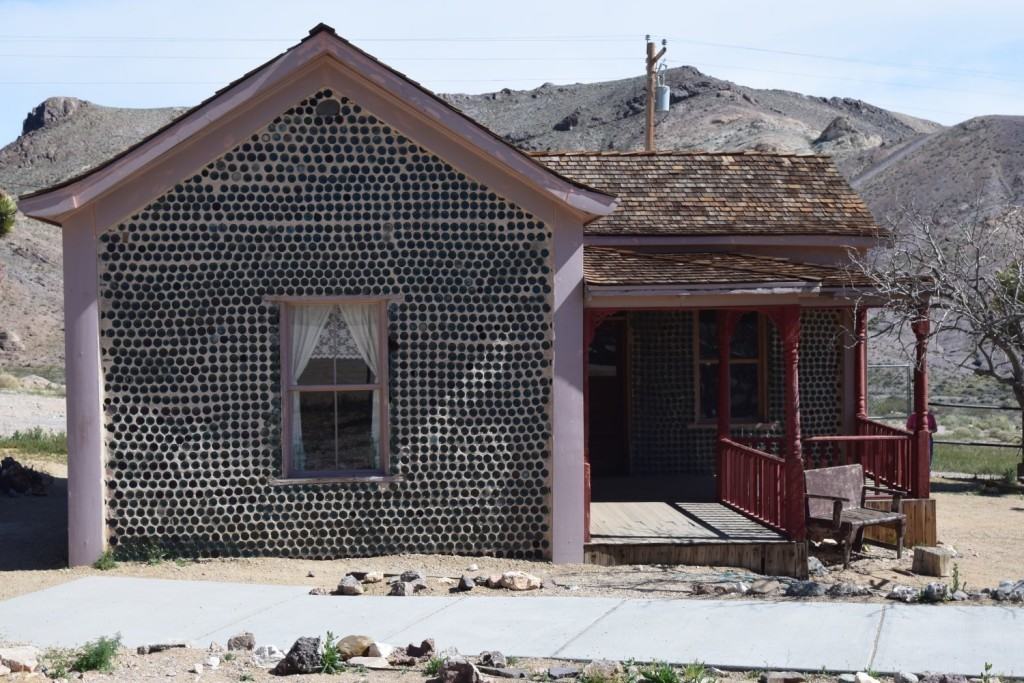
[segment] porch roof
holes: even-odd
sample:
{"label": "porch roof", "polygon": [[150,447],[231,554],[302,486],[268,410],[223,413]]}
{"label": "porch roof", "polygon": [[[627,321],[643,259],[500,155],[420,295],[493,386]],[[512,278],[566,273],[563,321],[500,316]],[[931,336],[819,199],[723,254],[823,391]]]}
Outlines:
{"label": "porch roof", "polygon": [[775,286],[789,284],[811,288],[836,288],[869,286],[870,282],[863,276],[840,267],[806,263],[770,256],[723,252],[650,252],[620,247],[603,247],[587,245],[584,252],[584,271],[586,283],[591,286],[610,287],[692,285],[710,286],[731,285]]}

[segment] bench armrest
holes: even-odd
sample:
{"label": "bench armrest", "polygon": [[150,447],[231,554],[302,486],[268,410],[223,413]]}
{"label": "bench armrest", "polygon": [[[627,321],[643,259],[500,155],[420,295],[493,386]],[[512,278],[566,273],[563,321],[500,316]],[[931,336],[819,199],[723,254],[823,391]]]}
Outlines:
{"label": "bench armrest", "polygon": [[891,512],[901,512],[901,503],[904,495],[904,492],[888,488],[869,485],[864,485],[862,492],[861,507],[865,507],[866,499],[866,495],[869,490],[877,493],[889,494],[892,498]]}
{"label": "bench armrest", "polygon": [[[833,501],[833,526],[834,530],[839,530],[841,526],[841,517],[844,503],[846,499],[841,497],[823,494],[805,493],[805,497],[809,501],[810,499],[829,500]],[[807,514],[809,518],[809,505]]]}

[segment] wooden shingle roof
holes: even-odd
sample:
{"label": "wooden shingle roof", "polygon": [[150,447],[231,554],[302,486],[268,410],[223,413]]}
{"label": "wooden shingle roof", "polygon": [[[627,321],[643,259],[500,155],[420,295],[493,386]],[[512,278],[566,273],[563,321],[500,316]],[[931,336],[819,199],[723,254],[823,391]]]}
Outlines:
{"label": "wooden shingle roof", "polygon": [[740,234],[860,236],[878,236],[881,232],[862,199],[839,174],[828,156],[740,153],[628,152],[535,153],[536,158],[558,173],[621,198],[619,208],[586,226],[589,235],[617,235],[684,236]]}
{"label": "wooden shingle roof", "polygon": [[871,285],[865,278],[845,268],[804,263],[777,257],[736,253],[710,252],[650,252],[627,248],[586,245],[584,253],[584,272],[586,284],[594,286],[728,285],[733,284],[768,285],[784,282],[826,287],[846,287]]}

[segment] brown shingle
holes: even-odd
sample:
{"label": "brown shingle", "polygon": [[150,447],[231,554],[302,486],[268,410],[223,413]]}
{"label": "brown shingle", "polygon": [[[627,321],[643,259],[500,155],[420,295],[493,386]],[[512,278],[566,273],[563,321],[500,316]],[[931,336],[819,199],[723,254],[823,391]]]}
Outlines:
{"label": "brown shingle", "polygon": [[535,157],[556,172],[621,198],[618,210],[587,225],[587,235],[706,235],[739,234],[873,236],[882,234],[860,196],[842,178],[828,157],[745,153],[625,152],[535,153]]}
{"label": "brown shingle", "polygon": [[584,271],[587,284],[601,286],[762,284],[785,282],[801,282],[828,287],[861,286],[870,284],[864,278],[843,268],[804,263],[781,258],[746,254],[710,252],[649,252],[626,248],[586,245],[584,255]]}

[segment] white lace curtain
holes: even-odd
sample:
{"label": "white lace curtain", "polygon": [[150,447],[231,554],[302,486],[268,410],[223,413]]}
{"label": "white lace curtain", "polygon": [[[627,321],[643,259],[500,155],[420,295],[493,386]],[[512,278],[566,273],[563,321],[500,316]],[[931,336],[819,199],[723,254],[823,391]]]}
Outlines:
{"label": "white lace curtain", "polygon": [[[290,363],[292,384],[297,384],[311,358],[332,311],[339,312],[358,349],[363,361],[374,375],[375,381],[378,376],[378,352],[380,341],[380,330],[378,320],[379,306],[372,304],[302,305],[291,308],[291,328],[292,338]],[[291,436],[293,466],[300,471],[304,468],[305,454],[302,438],[302,426],[300,392],[293,392],[292,401]],[[371,438],[374,446],[375,458],[379,458],[380,394],[375,391],[373,395]]]}

